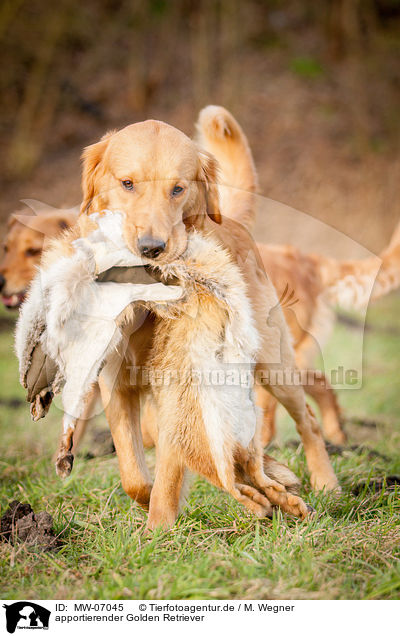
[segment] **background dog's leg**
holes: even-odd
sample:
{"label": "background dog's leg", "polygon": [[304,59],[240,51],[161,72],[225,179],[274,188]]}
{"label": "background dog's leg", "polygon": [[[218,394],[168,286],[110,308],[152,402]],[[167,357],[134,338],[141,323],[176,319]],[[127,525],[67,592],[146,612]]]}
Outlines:
{"label": "background dog's leg", "polygon": [[303,389],[301,386],[275,385],[268,388],[274,396],[278,399],[295,421],[297,429],[302,441],[311,478],[311,484],[315,490],[334,490],[339,489],[338,481],[331,465],[322,434],[318,423],[311,408],[306,403]]}
{"label": "background dog's leg", "polygon": [[277,401],[271,394],[262,387],[256,385],[256,399],[257,405],[263,410],[263,419],[261,435],[261,442],[263,447],[267,446],[271,442],[275,435],[276,431],[276,417]]}
{"label": "background dog's leg", "polygon": [[[325,375],[321,376],[321,372],[310,368],[307,373],[312,382],[308,382],[304,387],[306,393],[315,400],[321,413],[323,431],[326,439],[335,444],[341,445],[346,443],[346,435],[342,428],[340,420],[340,410],[335,393]],[[257,405],[263,410],[263,423],[261,437],[263,447],[267,446],[275,436],[276,432],[276,411],[278,403],[272,395],[261,387],[256,387]]]}
{"label": "background dog's leg", "polygon": [[321,373],[312,369],[308,371],[308,375],[312,374],[312,382],[308,382],[305,386],[305,390],[316,402],[321,413],[322,423],[324,434],[326,439],[334,444],[342,445],[346,443],[346,435],[342,428],[340,420],[340,411],[337,399],[334,391],[325,375],[321,377]]}
{"label": "background dog's leg", "polygon": [[90,420],[94,415],[94,410],[97,400],[99,397],[99,389],[97,385],[95,385],[92,390],[87,399],[87,402],[83,413],[81,418],[77,421],[73,435],[73,443],[72,452],[75,456],[81,441],[84,436],[87,426]]}
{"label": "background dog's leg", "polygon": [[147,510],[149,503],[152,484],[150,475],[146,464],[140,426],[140,407],[138,391],[126,386],[121,386],[119,377],[111,393],[104,378],[100,374],[99,384],[107,419],[109,425],[118,458],[122,487],[129,496]]}
{"label": "background dog's leg", "polygon": [[157,421],[158,415],[156,406],[151,396],[146,396],[141,405],[141,427],[143,442],[145,448],[150,448],[156,445],[158,434]]}
{"label": "background dog's leg", "polygon": [[171,445],[166,435],[160,432],[157,444],[157,451],[155,479],[151,494],[147,529],[152,530],[158,527],[169,528],[174,524],[178,515],[179,509],[181,490],[183,484],[185,469],[183,462],[176,448]]}

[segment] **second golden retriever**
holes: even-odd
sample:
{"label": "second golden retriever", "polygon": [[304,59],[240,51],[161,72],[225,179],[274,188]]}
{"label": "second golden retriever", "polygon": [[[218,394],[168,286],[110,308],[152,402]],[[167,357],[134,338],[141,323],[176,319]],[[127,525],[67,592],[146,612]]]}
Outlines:
{"label": "second golden retriever", "polygon": [[4,254],[0,267],[0,289],[2,302],[7,308],[12,309],[18,308],[23,301],[26,292],[40,262],[45,239],[55,237],[75,223],[77,218],[77,212],[72,210],[61,210],[43,211],[36,215],[28,215],[22,210],[11,215],[8,222],[5,240],[3,244]]}

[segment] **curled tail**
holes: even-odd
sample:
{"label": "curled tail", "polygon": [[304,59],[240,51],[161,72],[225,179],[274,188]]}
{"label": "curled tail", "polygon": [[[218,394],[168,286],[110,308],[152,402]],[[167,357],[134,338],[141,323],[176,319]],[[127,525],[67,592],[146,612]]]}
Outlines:
{"label": "curled tail", "polygon": [[390,242],[387,248],[381,253],[382,265],[377,277],[377,280],[373,292],[373,298],[374,300],[400,287],[400,222],[396,228],[393,234]]}
{"label": "curled tail", "polygon": [[241,127],[232,115],[224,107],[209,105],[200,111],[196,126],[197,132],[197,140],[203,148],[213,154],[219,163],[221,171],[221,177],[219,186],[220,202],[222,214],[240,223],[250,230],[252,229],[255,221],[255,199],[254,194],[258,187],[256,171],[247,139]]}
{"label": "curled tail", "polygon": [[400,287],[400,222],[394,231],[390,243],[379,255],[362,260],[345,261],[341,262],[330,259],[323,259],[320,268],[321,275],[324,286],[327,290],[327,296],[329,301],[346,309],[361,309],[367,306],[370,300],[376,300]]}

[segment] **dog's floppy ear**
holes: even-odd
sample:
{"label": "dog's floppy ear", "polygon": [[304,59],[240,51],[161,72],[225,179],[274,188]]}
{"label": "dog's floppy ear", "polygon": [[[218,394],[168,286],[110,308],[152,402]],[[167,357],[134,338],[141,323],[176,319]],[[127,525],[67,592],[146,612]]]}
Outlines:
{"label": "dog's floppy ear", "polygon": [[103,136],[99,142],[86,147],[82,154],[82,160],[83,164],[82,171],[82,182],[83,199],[80,210],[81,214],[88,211],[96,194],[96,183],[101,167],[102,159],[110,138],[114,133],[116,131],[110,131]]}
{"label": "dog's floppy ear", "polygon": [[222,220],[219,204],[218,183],[218,177],[219,169],[217,160],[212,155],[206,151],[200,149],[199,154],[199,161],[200,163],[198,180],[203,183],[205,192],[206,204],[206,209],[207,213],[212,220],[220,224]]}

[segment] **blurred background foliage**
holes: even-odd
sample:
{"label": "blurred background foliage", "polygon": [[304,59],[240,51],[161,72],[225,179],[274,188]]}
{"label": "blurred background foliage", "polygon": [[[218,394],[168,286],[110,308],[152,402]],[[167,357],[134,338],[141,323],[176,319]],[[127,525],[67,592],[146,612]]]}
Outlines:
{"label": "blurred background foliage", "polygon": [[[2,64],[0,74],[0,125],[2,197],[0,209],[3,219],[23,196],[34,196],[55,205],[76,204],[79,200],[79,155],[83,146],[96,140],[106,130],[149,117],[164,119],[191,134],[198,109],[208,103],[221,103],[234,112],[248,133],[260,172],[261,192],[321,218],[377,250],[384,244],[400,214],[398,199],[399,168],[400,0],[130,0],[56,0],[3,0],[0,10],[0,48]],[[380,221],[380,229],[371,230],[365,218]]]}

